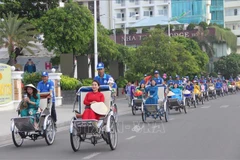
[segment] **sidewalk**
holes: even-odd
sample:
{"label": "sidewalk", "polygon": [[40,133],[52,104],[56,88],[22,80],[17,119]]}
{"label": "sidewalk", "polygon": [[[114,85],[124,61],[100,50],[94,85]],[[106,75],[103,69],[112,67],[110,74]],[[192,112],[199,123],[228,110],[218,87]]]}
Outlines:
{"label": "sidewalk", "polygon": [[[3,140],[11,139],[11,133],[10,129],[11,123],[11,118],[17,117],[17,112],[14,110],[10,111],[1,111],[0,114],[0,130],[1,128],[0,135],[0,142],[5,141]],[[72,112],[73,106],[74,105],[64,105],[62,106],[56,107],[57,115],[57,127],[59,128],[64,127],[69,125],[71,119],[74,115],[74,112]],[[118,105],[118,111],[119,115],[125,114],[131,111],[129,107],[127,107],[127,102],[124,98],[120,98],[116,100],[116,104]]]}

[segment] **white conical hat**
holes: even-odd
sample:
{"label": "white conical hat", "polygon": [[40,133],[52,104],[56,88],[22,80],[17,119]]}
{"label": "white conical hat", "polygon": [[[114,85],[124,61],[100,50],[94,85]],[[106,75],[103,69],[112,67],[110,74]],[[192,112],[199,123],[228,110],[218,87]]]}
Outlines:
{"label": "white conical hat", "polygon": [[189,94],[192,93],[188,90],[185,90],[184,89],[183,94]]}
{"label": "white conical hat", "polygon": [[98,102],[91,104],[91,109],[96,113],[100,115],[105,115],[109,112],[110,108],[106,106],[103,102]]}
{"label": "white conical hat", "polygon": [[29,85],[25,85],[24,88],[27,89],[27,87],[30,87],[36,90],[38,89],[32,84],[27,84]]}
{"label": "white conical hat", "polygon": [[168,91],[170,92],[166,95],[169,96],[174,96],[175,95],[172,91]]}

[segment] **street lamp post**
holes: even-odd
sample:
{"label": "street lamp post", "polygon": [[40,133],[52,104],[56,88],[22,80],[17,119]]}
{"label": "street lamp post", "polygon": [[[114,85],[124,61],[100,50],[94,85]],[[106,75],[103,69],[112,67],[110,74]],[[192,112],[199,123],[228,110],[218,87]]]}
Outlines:
{"label": "street lamp post", "polygon": [[95,69],[95,76],[99,75],[98,74],[97,70],[96,67],[97,69],[98,59],[98,50],[97,46],[98,48],[97,43],[97,0],[94,0],[94,62],[95,66],[94,71]]}
{"label": "street lamp post", "polygon": [[170,38],[170,0],[168,3],[168,35]]}

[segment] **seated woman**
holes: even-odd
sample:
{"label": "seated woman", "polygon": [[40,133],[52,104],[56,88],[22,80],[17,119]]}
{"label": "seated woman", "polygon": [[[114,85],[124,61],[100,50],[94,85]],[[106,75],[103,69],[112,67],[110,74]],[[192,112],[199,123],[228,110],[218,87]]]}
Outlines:
{"label": "seated woman", "polygon": [[146,91],[147,94],[149,91],[149,95],[150,94],[148,98],[146,99],[145,104],[158,104],[158,87],[156,85],[156,81],[152,79],[151,81],[151,85],[148,87],[147,87],[145,91]]}
{"label": "seated woman", "polygon": [[180,88],[178,88],[178,84],[176,82],[173,87],[174,88],[170,90],[176,95],[171,96],[171,98],[175,98],[179,100],[177,101],[182,101],[182,92]]}
{"label": "seated woman", "polygon": [[140,85],[140,86],[136,88],[136,91],[141,91],[141,95],[139,95],[135,92],[134,96],[137,95],[139,96],[136,96],[138,100],[139,99],[143,99],[145,96],[145,84],[143,83],[141,84]]}
{"label": "seated woman", "polygon": [[84,111],[83,114],[76,113],[76,117],[78,118],[87,119],[93,119],[100,120],[98,119],[102,116],[98,114],[93,111],[90,107],[90,105],[95,103],[98,102],[104,102],[105,100],[104,96],[100,91],[100,85],[98,81],[94,80],[93,79],[92,86],[92,92],[87,93],[84,100],[84,103],[86,106]]}
{"label": "seated woman", "polygon": [[20,112],[21,117],[27,116],[31,116],[36,117],[31,119],[31,122],[34,123],[34,126],[37,131],[38,129],[38,127],[36,114],[39,108],[40,100],[40,95],[36,93],[38,93],[38,92],[35,86],[31,84],[25,86],[26,96],[24,98],[23,102],[24,110],[23,108]]}
{"label": "seated woman", "polygon": [[194,85],[194,91],[193,91],[196,96],[198,96],[202,93],[201,92],[200,86],[199,86],[197,81],[195,79],[193,83],[194,83],[193,87]]}

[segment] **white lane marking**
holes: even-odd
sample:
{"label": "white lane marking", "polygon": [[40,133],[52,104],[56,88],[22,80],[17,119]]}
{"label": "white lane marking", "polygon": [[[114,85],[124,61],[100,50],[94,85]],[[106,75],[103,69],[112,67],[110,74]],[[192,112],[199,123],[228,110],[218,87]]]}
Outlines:
{"label": "white lane marking", "polygon": [[137,136],[132,136],[125,139],[130,140],[136,137]]}
{"label": "white lane marking", "polygon": [[206,109],[212,107],[210,106],[202,106],[204,107],[200,107]]}
{"label": "white lane marking", "polygon": [[90,159],[100,154],[100,152],[95,152],[97,153],[90,154],[90,155],[83,158],[84,159]]}
{"label": "white lane marking", "polygon": [[224,105],[220,106],[220,108],[226,108],[230,106],[228,105]]}

